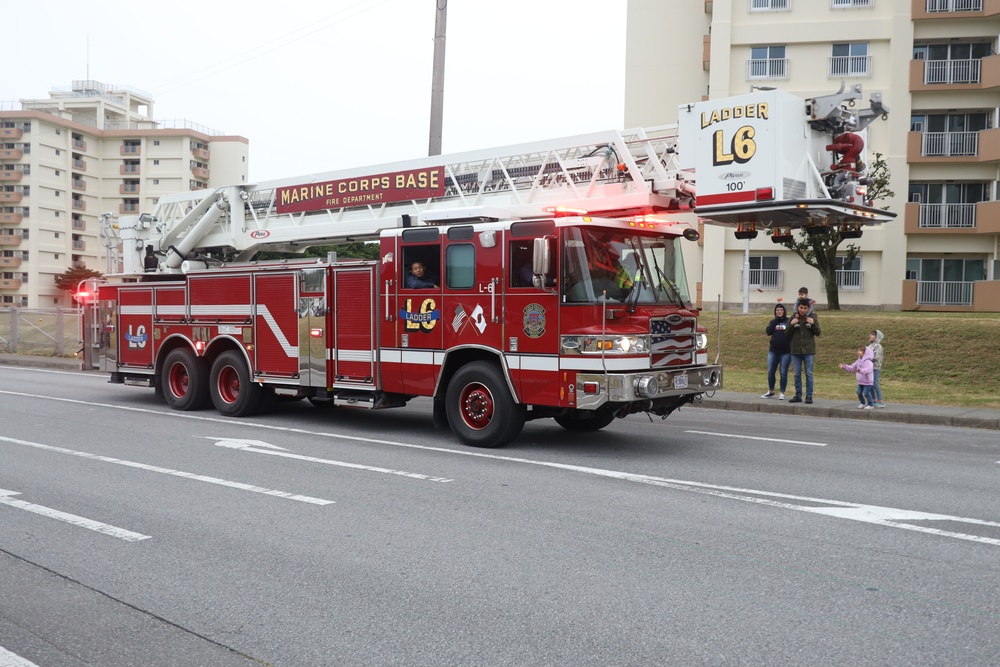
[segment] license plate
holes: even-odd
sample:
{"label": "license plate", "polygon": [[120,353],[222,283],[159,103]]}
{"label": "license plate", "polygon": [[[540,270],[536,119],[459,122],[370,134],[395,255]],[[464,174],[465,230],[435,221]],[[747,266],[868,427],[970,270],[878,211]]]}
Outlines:
{"label": "license plate", "polygon": [[674,389],[683,389],[688,387],[688,377],[685,375],[680,375],[678,376],[674,376],[673,381],[673,385]]}

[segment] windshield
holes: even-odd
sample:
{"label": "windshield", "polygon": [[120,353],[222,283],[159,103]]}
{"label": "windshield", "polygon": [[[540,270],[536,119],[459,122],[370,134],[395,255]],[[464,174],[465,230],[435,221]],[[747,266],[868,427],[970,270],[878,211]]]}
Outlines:
{"label": "windshield", "polygon": [[680,238],[636,233],[632,231],[594,228],[567,228],[563,243],[563,259],[562,300],[566,303],[598,303],[604,298],[630,304],[656,304],[689,306],[690,299],[680,246]]}

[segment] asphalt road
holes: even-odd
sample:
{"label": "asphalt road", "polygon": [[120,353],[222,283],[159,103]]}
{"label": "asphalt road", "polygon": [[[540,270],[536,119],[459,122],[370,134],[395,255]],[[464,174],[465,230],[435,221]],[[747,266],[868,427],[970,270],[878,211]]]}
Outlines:
{"label": "asphalt road", "polygon": [[224,419],[214,412],[171,412],[147,389],[110,385],[99,375],[0,366],[0,666],[369,665],[999,665],[1000,658],[1000,444],[995,431],[687,408],[664,421],[633,416],[595,434],[570,434],[548,420],[529,423],[519,441],[501,450],[471,450],[431,426],[429,402],[377,413],[286,403],[270,414],[247,420]]}

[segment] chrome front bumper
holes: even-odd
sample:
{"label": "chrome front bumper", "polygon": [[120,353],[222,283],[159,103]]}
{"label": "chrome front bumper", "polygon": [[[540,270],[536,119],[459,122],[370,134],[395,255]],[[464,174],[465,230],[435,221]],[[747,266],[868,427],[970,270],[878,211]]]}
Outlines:
{"label": "chrome front bumper", "polygon": [[[660,369],[643,372],[614,374],[580,373],[575,378],[576,408],[585,410],[596,409],[608,403],[629,403],[701,393],[723,389],[723,371],[721,365],[706,365],[671,369]],[[651,378],[655,379],[656,392],[651,392]]]}

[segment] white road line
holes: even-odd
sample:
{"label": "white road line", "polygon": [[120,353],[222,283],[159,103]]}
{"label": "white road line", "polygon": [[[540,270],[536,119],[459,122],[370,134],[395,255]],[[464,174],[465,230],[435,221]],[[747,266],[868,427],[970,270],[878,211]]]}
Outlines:
{"label": "white road line", "polygon": [[0,646],[0,667],[39,667],[34,663],[29,661],[7,650]]}
{"label": "white road line", "polygon": [[[20,495],[20,492],[0,489],[0,504],[6,505],[58,520],[127,541],[132,542],[148,539],[152,536],[145,535],[107,524],[43,506],[12,498],[13,495]],[[0,654],[0,667],[3,667],[2,654]]]}
{"label": "white road line", "polygon": [[[147,413],[161,416],[191,419],[283,432],[303,434],[359,442],[382,444],[398,447],[547,467],[700,493],[780,508],[826,515],[838,518],[858,520],[880,525],[999,546],[1000,539],[989,538],[914,525],[886,518],[894,513],[906,511],[833,500],[797,496],[764,491],[713,485],[689,481],[669,479],[616,471],[492,454],[480,451],[461,450],[388,440],[347,435],[214,417],[209,417],[180,412],[154,410],[109,404],[97,404],[87,401],[4,391],[0,392],[5,394]],[[924,521],[935,520],[950,521],[983,526],[1000,527],[998,522],[943,515],[916,513],[925,517]],[[829,508],[800,505],[771,499],[781,498],[812,503],[868,510],[866,521],[864,512],[846,513],[840,517]]]}
{"label": "white road line", "polygon": [[332,505],[335,501],[306,496],[207,476],[105,456],[1,436],[0,441],[27,446],[42,450],[72,455],[93,460],[145,470],[228,487],[318,505]]}
{"label": "white road line", "polygon": [[205,436],[207,439],[217,440],[216,445],[239,450],[335,466],[382,473],[435,482],[441,482],[445,483],[453,481],[452,479],[399,470],[338,461],[291,453],[282,448],[259,441],[247,440],[236,440]]}
{"label": "white road line", "polygon": [[790,444],[798,444],[823,447],[828,445],[825,443],[769,438],[750,436],[746,435],[699,431],[695,430],[688,430],[684,433],[707,435],[721,437],[736,438]]}

